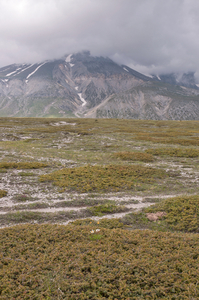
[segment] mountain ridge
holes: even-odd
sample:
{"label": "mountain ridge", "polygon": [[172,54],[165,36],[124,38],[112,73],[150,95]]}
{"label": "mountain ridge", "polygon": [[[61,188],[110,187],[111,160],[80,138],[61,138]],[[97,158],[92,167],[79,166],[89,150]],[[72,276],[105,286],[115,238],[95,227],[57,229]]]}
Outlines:
{"label": "mountain ridge", "polygon": [[188,73],[180,76],[176,74],[158,75],[153,75],[147,76],[136,71],[125,65],[118,65],[109,58],[92,56],[86,51],[81,53],[70,54],[61,59],[31,64],[14,64],[0,68],[0,116],[25,117],[66,117],[121,118],[166,119],[199,119],[199,89],[196,84],[194,78],[194,73]]}

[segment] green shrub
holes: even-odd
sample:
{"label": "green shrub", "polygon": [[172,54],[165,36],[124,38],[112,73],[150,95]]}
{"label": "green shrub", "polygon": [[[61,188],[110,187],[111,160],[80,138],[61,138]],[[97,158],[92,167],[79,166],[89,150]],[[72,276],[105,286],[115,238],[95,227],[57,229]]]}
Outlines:
{"label": "green shrub", "polygon": [[0,229],[0,277],[1,281],[0,296],[1,300],[14,299],[18,300],[25,299],[75,299],[82,300],[91,299],[95,300],[112,299],[128,300],[147,299],[181,299],[186,300],[199,298],[198,274],[199,270],[199,239],[197,234],[192,235],[144,230],[137,230],[129,231],[121,229],[112,229],[100,228],[100,232],[93,230],[91,226],[64,226],[47,224],[45,225],[23,225]]}
{"label": "green shrub", "polygon": [[48,166],[47,165],[46,163],[36,162],[17,162],[19,163],[15,162],[1,162],[0,164],[0,168],[7,169],[11,168],[20,169],[36,169],[44,167]]}
{"label": "green shrub", "polygon": [[160,220],[159,223],[166,223],[167,228],[172,229],[170,230],[189,232],[199,232],[199,197],[198,195],[196,196],[183,196],[172,198],[167,199],[144,210],[147,212],[154,212],[161,211],[166,213],[163,220]]}
{"label": "green shrub", "polygon": [[26,177],[30,176],[34,176],[35,174],[31,172],[21,172],[17,174],[20,176],[26,176],[24,177],[28,176]]}
{"label": "green shrub", "polygon": [[89,237],[91,241],[99,240],[103,238],[103,236],[99,234],[91,234],[93,235],[89,235],[91,236]]}
{"label": "green shrub", "polygon": [[126,151],[124,152],[120,152],[114,153],[114,156],[123,160],[142,161],[145,162],[150,162],[154,161],[153,155],[147,153],[139,152],[130,152]]}
{"label": "green shrub", "polygon": [[0,190],[0,198],[5,197],[7,195],[7,191],[3,190]]}
{"label": "green shrub", "polygon": [[30,200],[28,201],[33,200],[35,199],[30,196],[26,194],[18,194],[20,195],[15,195],[14,198],[15,201],[20,202],[24,202]]}
{"label": "green shrub", "polygon": [[76,190],[80,192],[101,191],[110,191],[129,190],[134,188],[137,184],[142,183],[149,183],[153,182],[157,178],[164,178],[168,176],[164,170],[136,165],[128,166],[111,165],[103,166],[92,166],[88,165],[83,167],[69,168],[56,171],[50,174],[40,176],[40,182],[49,181],[53,181],[55,185],[56,185],[62,188],[67,188],[70,190]]}
{"label": "green shrub", "polygon": [[98,221],[90,219],[84,219],[76,220],[70,223],[71,225],[75,225],[82,226],[89,225],[93,228],[95,229],[98,228],[107,228],[111,229],[116,228],[122,228],[124,226],[120,219],[114,218],[110,219],[105,218],[98,220]]}
{"label": "green shrub", "polygon": [[113,204],[109,203],[105,203],[107,204],[98,205],[90,208],[89,209],[93,215],[98,216],[104,215],[105,214],[114,213],[123,212],[128,210],[125,206]]}
{"label": "green shrub", "polygon": [[198,157],[199,155],[199,150],[190,148],[186,149],[182,148],[160,148],[156,149],[148,149],[146,152],[153,155],[157,155],[162,156],[167,155],[173,157],[184,157],[191,158]]}

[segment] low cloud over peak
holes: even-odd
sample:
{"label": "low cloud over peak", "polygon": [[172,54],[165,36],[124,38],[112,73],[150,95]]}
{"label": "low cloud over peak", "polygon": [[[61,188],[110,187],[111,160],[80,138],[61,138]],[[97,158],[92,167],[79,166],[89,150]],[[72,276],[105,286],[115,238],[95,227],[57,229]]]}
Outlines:
{"label": "low cloud over peak", "polygon": [[108,56],[117,62],[125,64],[142,72],[157,74],[171,72],[185,72],[194,71],[199,72],[199,60],[198,56],[199,44],[199,2],[194,0],[123,0],[47,0],[9,0],[0,2],[0,44],[1,50],[0,63],[1,67],[12,63],[33,62],[62,57],[65,53],[71,53],[89,49],[92,55]]}

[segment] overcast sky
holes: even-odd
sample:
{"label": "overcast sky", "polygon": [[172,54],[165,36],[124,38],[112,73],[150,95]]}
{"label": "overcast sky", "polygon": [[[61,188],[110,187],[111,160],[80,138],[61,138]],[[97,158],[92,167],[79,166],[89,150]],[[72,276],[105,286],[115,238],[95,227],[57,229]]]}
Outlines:
{"label": "overcast sky", "polygon": [[157,74],[165,72],[180,72],[197,71],[199,81],[199,0],[0,0],[0,67],[13,63],[38,62],[48,59],[60,58],[65,54],[86,50],[90,50],[92,55],[97,55],[107,56],[120,63],[126,64],[141,72]]}

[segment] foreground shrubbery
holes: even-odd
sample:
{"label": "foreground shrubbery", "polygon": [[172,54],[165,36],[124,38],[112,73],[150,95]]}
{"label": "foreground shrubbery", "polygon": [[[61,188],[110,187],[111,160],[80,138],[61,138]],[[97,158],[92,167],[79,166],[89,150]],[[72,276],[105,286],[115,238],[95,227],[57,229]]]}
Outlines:
{"label": "foreground shrubbery", "polygon": [[128,231],[121,229],[107,229],[98,223],[98,228],[91,226],[78,226],[73,224],[69,226],[49,225],[26,225],[9,228],[1,229],[0,282],[0,299],[9,299],[91,299],[95,300],[102,299],[176,299],[198,299],[199,295],[198,277],[199,273],[199,239],[198,235],[175,234],[142,230]]}
{"label": "foreground shrubbery", "polygon": [[145,167],[137,165],[129,166],[110,165],[104,166],[93,166],[89,165],[87,166],[64,169],[54,172],[50,174],[40,176],[40,181],[52,181],[58,186],[62,188],[67,188],[70,190],[76,190],[80,192],[99,191],[113,191],[126,190],[133,189],[137,183],[150,183],[154,181],[154,178],[163,178],[167,176],[166,171],[158,169],[149,167]]}

